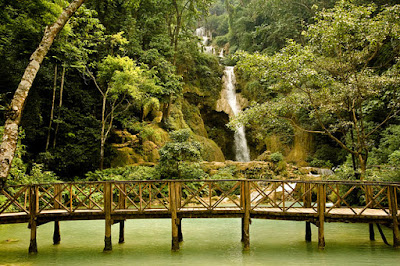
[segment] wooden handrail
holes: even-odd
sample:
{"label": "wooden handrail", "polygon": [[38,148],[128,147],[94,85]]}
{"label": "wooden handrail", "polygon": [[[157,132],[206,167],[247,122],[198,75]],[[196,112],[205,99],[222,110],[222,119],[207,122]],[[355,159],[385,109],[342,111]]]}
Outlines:
{"label": "wooden handrail", "polygon": [[[383,209],[389,214],[388,203],[389,199],[386,191],[390,188],[393,192],[400,191],[400,183],[386,182],[330,181],[279,180],[231,179],[225,180],[153,180],[78,182],[56,183],[13,186],[5,187],[0,191],[0,195],[5,199],[0,206],[0,214],[4,212],[8,213],[26,211],[23,206],[30,200],[24,191],[28,191],[32,188],[37,188],[38,206],[38,212],[55,209],[65,210],[72,212],[79,210],[91,209],[104,211],[103,203],[104,187],[109,184],[113,184],[113,200],[112,205],[117,207],[112,210],[137,209],[142,212],[148,209],[164,209],[168,210],[170,198],[164,188],[173,184],[179,184],[178,209],[192,208],[203,208],[207,206],[208,210],[213,210],[225,207],[244,208],[243,198],[239,195],[244,193],[243,181],[248,183],[251,210],[261,207],[268,208],[277,208],[284,212],[296,208],[312,208],[316,202],[311,199],[319,193],[315,186],[325,185],[328,196],[327,214],[336,209],[346,207],[356,215],[361,215],[368,209]],[[363,197],[364,202],[358,200],[358,204],[354,204],[354,198]],[[356,207],[361,207],[361,211],[355,211]]]}

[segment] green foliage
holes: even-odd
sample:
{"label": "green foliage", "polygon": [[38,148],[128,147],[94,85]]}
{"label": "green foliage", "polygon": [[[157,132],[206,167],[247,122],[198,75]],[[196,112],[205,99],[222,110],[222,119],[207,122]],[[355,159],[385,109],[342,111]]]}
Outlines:
{"label": "green foliage", "polygon": [[[400,150],[400,125],[390,125],[381,133],[380,137],[379,146],[373,149],[371,153],[371,161],[373,161],[377,164],[385,164],[390,162],[390,156],[397,151]],[[393,159],[397,156],[394,155]],[[395,166],[397,165],[392,165]]]}
{"label": "green foliage", "polygon": [[54,44],[50,52],[50,56],[63,64],[63,66],[75,68],[82,72],[84,72],[87,65],[92,65],[91,60],[92,57],[97,55],[100,48],[104,48],[107,37],[105,34],[105,27],[102,25],[97,17],[97,12],[82,6],[77,11],[75,14],[64,27],[58,39]]}
{"label": "green foliage", "polygon": [[170,133],[171,141],[159,150],[160,158],[158,168],[161,174],[161,178],[178,179],[187,179],[187,177],[183,175],[182,169],[184,168],[185,163],[190,162],[199,162],[201,159],[201,147],[199,143],[190,139],[191,131],[188,129],[184,129],[180,130],[174,131]]}
{"label": "green foliage", "polygon": [[304,41],[302,34],[307,24],[313,22],[313,16],[318,9],[328,8],[332,6],[335,0],[304,0],[300,2],[295,0],[268,0],[230,1],[226,0],[224,4],[225,13],[218,12],[222,5],[221,1],[217,1],[214,5],[214,14],[208,20],[207,25],[215,35],[224,37],[214,39],[216,43],[222,47],[229,42],[230,52],[233,53],[239,50],[244,50],[250,52],[258,51],[268,53],[272,53],[284,47],[287,39],[293,39],[300,42]]}
{"label": "green foliage", "polygon": [[[156,118],[164,118],[166,124],[169,109],[182,95],[184,82],[195,84],[202,91],[198,103],[205,99],[211,105],[219,92],[221,71],[216,58],[198,53],[197,39],[191,34],[198,17],[206,13],[209,6],[209,0],[196,0],[181,10],[184,14],[178,38],[178,51],[174,50],[173,36],[171,34],[177,25],[177,14],[172,1],[146,0],[112,1],[92,0],[86,2],[73,16],[55,40],[38,73],[28,98],[21,123],[27,135],[23,142],[27,146],[24,159],[26,169],[35,162],[43,164],[45,169],[51,169],[66,180],[96,169],[99,161],[102,100],[97,87],[82,72],[93,71],[104,92],[108,91],[105,117],[113,112],[116,118],[108,129],[137,127],[136,121],[142,124],[138,130],[140,143],[134,149],[139,152],[143,140],[147,138],[161,146],[167,138],[160,130],[156,130],[148,123]],[[70,1],[62,0],[28,0],[24,1],[0,1],[0,57],[2,64],[0,71],[0,91],[5,100],[1,102],[0,112],[5,111],[32,52],[40,41],[46,26],[52,23]],[[53,126],[50,130],[50,147],[45,151],[48,126],[52,104],[53,83],[55,86],[55,114]],[[61,70],[60,64],[67,69],[63,78],[64,89],[61,108],[57,107],[60,99]],[[106,165],[112,154],[108,142],[105,146]],[[159,128],[165,124],[157,120],[153,123]],[[177,1],[178,7],[182,8],[186,2]],[[113,106],[115,100],[123,102],[117,107]],[[174,54],[179,57],[174,66]],[[55,78],[55,65],[59,68]],[[4,116],[0,114],[0,120],[4,122]],[[54,123],[58,129],[56,135]],[[161,139],[157,143],[153,139]]]}
{"label": "green foliage", "polygon": [[126,167],[110,168],[102,170],[97,170],[93,172],[89,172],[85,175],[87,181],[102,181],[113,180],[117,181],[132,180],[159,180],[160,176],[156,168],[152,167],[140,166],[124,166]]}
{"label": "green foliage", "polygon": [[277,152],[273,153],[270,156],[271,161],[275,163],[277,163],[283,160],[284,158],[285,157],[281,154],[283,153]]}
{"label": "green foliage", "polygon": [[233,179],[235,178],[235,174],[237,171],[236,167],[234,166],[229,166],[227,167],[223,167],[225,168],[218,169],[217,173],[211,176],[210,179],[220,180],[223,179]]}
{"label": "green foliage", "polygon": [[309,164],[311,167],[326,168],[332,168],[333,166],[333,165],[329,160],[327,161],[315,158],[311,158],[313,159],[309,160]]}
{"label": "green foliage", "polygon": [[388,161],[391,166],[399,167],[400,165],[400,150],[397,150],[395,151],[389,155],[389,161]]}
{"label": "green foliage", "polygon": [[[28,165],[23,162],[22,158],[26,153],[26,147],[21,142],[25,137],[25,132],[21,129],[19,133],[17,147],[10,172],[7,182],[8,186],[9,185],[34,184],[52,182],[56,182],[59,178],[53,172],[44,170],[44,166],[41,164],[33,163],[29,172],[28,171]],[[2,139],[4,127],[0,127],[0,139]]]}
{"label": "green foliage", "polygon": [[181,163],[180,163],[178,167],[179,167],[178,172],[181,174],[179,174],[182,178],[183,179],[188,179],[192,180],[199,179],[206,179],[208,176],[200,166],[200,164],[195,162],[183,162]]}
{"label": "green foliage", "polygon": [[[270,56],[257,53],[251,55],[244,53],[239,54],[238,69],[250,78],[265,82],[269,89],[275,91],[276,96],[268,101],[254,106],[243,115],[242,123],[254,120],[275,123],[284,119],[296,127],[314,133],[325,134],[335,141],[339,146],[359,159],[361,170],[365,175],[367,155],[371,149],[370,142],[374,134],[390,119],[396,116],[400,110],[400,95],[397,88],[400,84],[397,78],[399,61],[395,59],[390,61],[390,66],[381,67],[379,61],[381,53],[387,53],[385,45],[389,41],[396,43],[390,50],[398,55],[396,48],[400,34],[400,6],[384,7],[378,14],[375,5],[357,6],[347,1],[338,1],[335,8],[319,12],[316,18],[316,23],[311,25],[305,35],[309,40],[308,45],[302,45],[292,40],[280,52]],[[373,114],[379,110],[379,117]]]}

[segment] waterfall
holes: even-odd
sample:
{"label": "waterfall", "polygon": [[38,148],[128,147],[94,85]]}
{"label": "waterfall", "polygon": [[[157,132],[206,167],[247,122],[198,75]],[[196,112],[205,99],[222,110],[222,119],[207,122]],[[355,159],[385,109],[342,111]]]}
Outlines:
{"label": "waterfall", "polygon": [[[225,111],[231,116],[236,116],[241,110],[241,108],[237,101],[236,97],[234,67],[230,66],[226,66],[224,73],[224,87],[226,91],[226,100],[231,110]],[[249,149],[247,143],[244,126],[240,126],[234,133],[234,141],[235,157],[236,161],[245,162],[250,161]],[[199,37],[201,41],[201,48],[205,53],[217,55],[216,54],[215,48],[209,44],[212,39],[210,31],[207,31],[205,27],[201,27],[196,29],[195,33],[197,37]],[[224,58],[224,49],[222,48],[218,55],[220,58]]]}
{"label": "waterfall", "polygon": [[[235,116],[242,110],[238,105],[236,97],[235,81],[234,67],[230,66],[226,66],[224,73],[225,78],[224,82],[224,86],[226,90],[226,95],[228,103],[232,110],[233,116]],[[234,133],[234,139],[235,151],[236,161],[246,162],[250,161],[250,157],[249,150],[246,139],[244,126],[240,126]]]}
{"label": "waterfall", "polygon": [[215,48],[212,46],[208,45],[211,40],[212,40],[211,33],[212,32],[207,32],[205,28],[203,27],[201,27],[196,29],[196,36],[200,38],[202,41],[202,45],[204,48],[204,52],[208,54],[215,54]]}
{"label": "waterfall", "polygon": [[223,58],[224,56],[224,51],[223,47],[220,51],[219,55],[218,56],[218,57]]}

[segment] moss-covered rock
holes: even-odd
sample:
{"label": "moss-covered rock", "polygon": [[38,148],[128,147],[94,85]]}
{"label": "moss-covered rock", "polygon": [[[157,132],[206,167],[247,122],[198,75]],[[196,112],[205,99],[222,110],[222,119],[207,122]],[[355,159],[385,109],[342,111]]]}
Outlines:
{"label": "moss-covered rock", "polygon": [[201,155],[204,161],[214,161],[221,162],[225,161],[225,158],[223,153],[219,146],[212,140],[198,135],[194,135],[194,139],[200,143],[202,147]]}
{"label": "moss-covered rock", "polygon": [[206,131],[207,129],[208,137],[211,139],[220,147],[226,159],[233,160],[235,157],[233,146],[234,148],[234,132],[225,126],[229,121],[229,117],[226,113],[222,112],[218,112],[213,110],[207,109],[202,109],[201,111],[203,122],[204,120]]}
{"label": "moss-covered rock", "polygon": [[182,100],[180,99],[175,102],[175,103],[171,105],[170,109],[170,113],[168,117],[166,125],[170,131],[182,129],[189,128],[184,118],[184,116],[182,112]]}
{"label": "moss-covered rock", "polygon": [[185,120],[187,124],[192,130],[195,134],[208,138],[208,136],[204,123],[203,119],[202,119],[200,111],[198,107],[191,104],[185,100],[183,102],[182,111]]}
{"label": "moss-covered rock", "polygon": [[154,162],[154,163],[158,162],[158,161],[160,157],[158,152],[158,148],[156,144],[154,142],[150,141],[145,141],[142,146],[143,148],[144,160],[147,162]]}
{"label": "moss-covered rock", "polygon": [[159,148],[163,146],[167,142],[170,140],[168,132],[162,128],[157,124],[148,124],[146,126],[149,131],[149,133],[145,135],[141,135],[142,141],[144,144],[147,140],[152,142]]}
{"label": "moss-covered rock", "polygon": [[135,164],[135,163],[139,163],[144,162],[143,156],[140,155],[135,152],[133,148],[129,147],[113,147],[113,149],[115,153],[115,155],[111,162],[111,167],[117,167]]}

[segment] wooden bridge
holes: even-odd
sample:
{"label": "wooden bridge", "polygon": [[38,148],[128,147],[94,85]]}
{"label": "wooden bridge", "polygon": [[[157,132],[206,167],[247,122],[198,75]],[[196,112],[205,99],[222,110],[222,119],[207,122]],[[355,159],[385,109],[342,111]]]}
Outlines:
{"label": "wooden bridge", "polygon": [[299,221],[305,221],[305,241],[311,241],[311,223],[318,227],[318,246],[324,248],[324,222],[369,223],[370,239],[374,239],[373,224],[377,224],[380,231],[380,223],[389,226],[393,229],[393,246],[400,246],[399,223],[399,204],[397,197],[400,193],[400,183],[336,181],[251,180],[162,180],[160,181],[123,181],[59,183],[15,186],[4,187],[0,192],[0,224],[17,223],[28,223],[31,232],[29,252],[37,253],[37,226],[54,221],[54,233],[53,240],[55,244],[60,243],[59,222],[69,220],[105,220],[105,250],[112,250],[111,226],[118,222],[120,226],[119,243],[124,242],[124,220],[129,219],[166,218],[172,219],[172,250],[177,250],[182,239],[181,219],[192,218],[242,218],[242,240],[245,250],[249,249],[250,241],[250,227],[251,219],[273,219]]}

